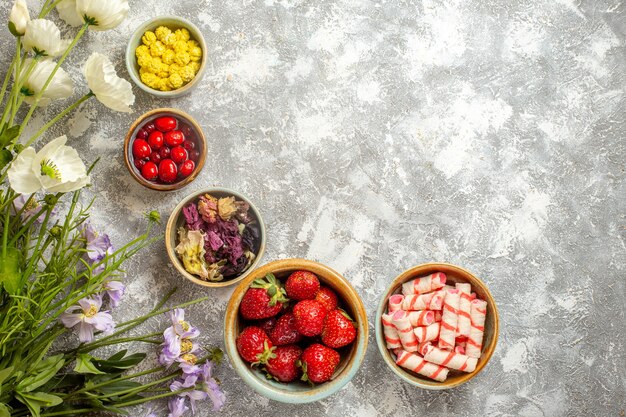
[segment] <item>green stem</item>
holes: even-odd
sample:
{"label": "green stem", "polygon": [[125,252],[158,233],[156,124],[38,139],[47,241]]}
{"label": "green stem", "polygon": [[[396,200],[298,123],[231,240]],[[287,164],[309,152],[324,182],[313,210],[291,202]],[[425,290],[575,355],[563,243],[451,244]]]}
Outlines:
{"label": "green stem", "polygon": [[7,89],[9,80],[10,80],[13,69],[16,63],[16,60],[18,56],[17,51],[14,55],[10,65],[5,76],[0,94],[0,104],[2,103]]}
{"label": "green stem", "polygon": [[99,340],[95,342],[88,345],[84,345],[74,350],[80,353],[90,352],[101,347],[107,346],[115,344],[129,342],[133,341],[137,341],[149,343],[161,343],[161,340],[148,339],[153,337],[162,335],[162,332],[155,332],[150,334],[134,337],[127,337],[123,338],[109,339],[103,342]]}
{"label": "green stem", "polygon": [[[69,54],[73,48],[83,36],[89,26],[88,22],[83,24],[83,25],[74,38],[63,54],[59,59],[55,67],[50,74],[48,78],[44,84],[41,90],[35,95],[34,102],[31,106],[27,114],[21,124],[18,136],[19,137],[23,132],[34,111],[37,107],[42,96],[46,89],[52,81],[56,73]],[[32,142],[29,141],[28,147]]]}
{"label": "green stem", "polygon": [[5,121],[7,117],[11,112],[11,111],[15,97],[19,92],[17,85],[19,81],[21,70],[22,59],[21,52],[21,36],[17,38],[16,55],[17,59],[15,67],[15,81],[8,98],[7,104],[4,109],[0,121],[0,125],[4,125]]}
{"label": "green stem", "polygon": [[50,128],[54,124],[76,108],[81,104],[93,96],[95,94],[91,91],[83,96],[74,103],[61,112],[52,119],[41,128],[32,136],[27,144],[28,147],[31,144],[40,136]]}

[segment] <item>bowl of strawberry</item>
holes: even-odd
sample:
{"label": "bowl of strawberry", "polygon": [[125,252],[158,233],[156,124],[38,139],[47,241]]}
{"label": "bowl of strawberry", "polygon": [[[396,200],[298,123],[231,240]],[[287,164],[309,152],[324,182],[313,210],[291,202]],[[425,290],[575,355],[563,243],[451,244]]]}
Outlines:
{"label": "bowl of strawberry", "polygon": [[204,164],[206,153],[206,140],[199,125],[191,116],[177,109],[165,108],[159,108],[146,113],[137,119],[130,128],[125,139],[124,148],[125,162],[130,173],[139,183],[148,188],[161,191],[167,191],[179,189],[191,183],[201,170]]}
{"label": "bowl of strawberry", "polygon": [[320,400],[337,392],[354,377],[364,358],[367,346],[368,328],[366,311],[358,294],[345,278],[327,266],[311,261],[300,259],[287,259],[271,262],[257,269],[242,281],[233,294],[226,309],[225,326],[225,347],[234,368],[244,381],[257,392],[273,400],[288,403],[306,403]]}

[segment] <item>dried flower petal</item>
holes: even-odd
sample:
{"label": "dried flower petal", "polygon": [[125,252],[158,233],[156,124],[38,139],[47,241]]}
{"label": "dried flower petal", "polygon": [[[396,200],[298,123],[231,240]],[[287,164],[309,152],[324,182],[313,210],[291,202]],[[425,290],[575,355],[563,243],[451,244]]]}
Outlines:
{"label": "dried flower petal", "polygon": [[203,279],[208,279],[208,272],[204,257],[205,253],[204,244],[204,236],[201,231],[196,230],[188,231],[182,227],[178,230],[179,236],[179,243],[176,248],[176,252],[181,259],[185,268],[189,273],[197,275]]}
{"label": "dried flower petal", "polygon": [[198,211],[202,217],[203,220],[209,223],[214,223],[217,218],[217,204],[218,200],[214,197],[208,194],[204,194],[206,195],[199,197],[198,207]]}
{"label": "dried flower petal", "polygon": [[237,211],[237,208],[235,204],[235,198],[231,196],[232,197],[226,197],[218,199],[218,213],[221,219],[225,221],[229,221],[233,217]]}

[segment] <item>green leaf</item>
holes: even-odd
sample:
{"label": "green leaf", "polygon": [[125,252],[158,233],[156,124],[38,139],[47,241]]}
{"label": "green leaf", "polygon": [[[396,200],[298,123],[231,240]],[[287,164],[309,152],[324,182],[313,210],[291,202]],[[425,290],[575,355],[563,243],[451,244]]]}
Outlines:
{"label": "green leaf", "polygon": [[9,409],[5,404],[1,403],[0,404],[0,417],[11,417],[11,415]]}
{"label": "green leaf", "polygon": [[31,375],[21,380],[15,391],[30,392],[46,383],[56,375],[60,368],[64,366],[65,360],[61,357],[64,355],[56,355],[48,358],[36,365],[31,373]]}
{"label": "green leaf", "polygon": [[[93,361],[100,370],[107,372],[112,372],[116,370],[126,370],[132,368],[145,359],[146,354],[142,353],[137,353],[124,357],[126,350],[119,352],[107,359],[108,360],[94,359]],[[121,357],[119,353],[123,353]]]}
{"label": "green leaf", "polygon": [[4,255],[0,254],[0,283],[9,294],[16,295],[21,291],[21,275],[19,271],[19,264],[20,252],[14,247],[7,247],[6,253]]}
{"label": "green leaf", "polygon": [[0,135],[0,147],[4,148],[5,147],[11,143],[18,137],[20,129],[20,125],[15,125],[11,127],[6,129],[2,128],[2,132]]}
{"label": "green leaf", "polygon": [[138,388],[142,386],[142,384],[134,381],[128,380],[123,380],[121,381],[117,381],[110,384],[105,385],[97,389],[100,393],[108,395],[125,390]]}
{"label": "green leaf", "polygon": [[16,27],[14,23],[10,21],[9,20],[8,27],[10,32],[13,36],[18,37],[22,35],[18,32]]}
{"label": "green leaf", "polygon": [[13,154],[7,149],[1,149],[0,152],[0,170],[4,168],[7,165],[13,160]]}
{"label": "green leaf", "polygon": [[0,371],[0,384],[2,384],[12,373],[14,368],[12,366],[1,370]]}
{"label": "green leaf", "polygon": [[63,401],[60,397],[50,394],[42,392],[24,392],[16,391],[16,398],[21,402],[27,406],[33,416],[34,417],[39,417],[40,413],[42,407],[53,407],[62,403]]}
{"label": "green leaf", "polygon": [[104,374],[105,372],[100,371],[92,361],[96,359],[90,355],[86,354],[78,354],[76,361],[76,365],[73,370],[78,373],[85,374]]}

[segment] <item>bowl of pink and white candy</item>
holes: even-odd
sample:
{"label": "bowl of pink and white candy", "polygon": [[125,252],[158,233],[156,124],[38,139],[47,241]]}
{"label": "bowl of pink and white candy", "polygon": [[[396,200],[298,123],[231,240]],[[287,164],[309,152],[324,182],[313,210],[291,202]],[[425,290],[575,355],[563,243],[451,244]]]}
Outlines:
{"label": "bowl of pink and white candy", "polygon": [[482,370],[491,358],[497,343],[499,327],[499,318],[495,300],[484,283],[470,272],[457,266],[443,263],[430,263],[414,267],[404,272],[393,281],[381,299],[377,310],[376,337],[378,348],[388,366],[400,378],[420,388],[438,390],[456,387],[470,380]]}

